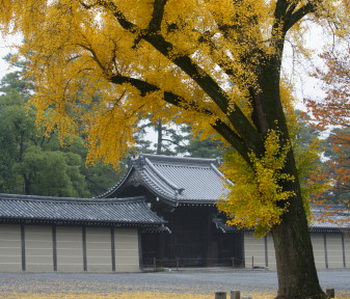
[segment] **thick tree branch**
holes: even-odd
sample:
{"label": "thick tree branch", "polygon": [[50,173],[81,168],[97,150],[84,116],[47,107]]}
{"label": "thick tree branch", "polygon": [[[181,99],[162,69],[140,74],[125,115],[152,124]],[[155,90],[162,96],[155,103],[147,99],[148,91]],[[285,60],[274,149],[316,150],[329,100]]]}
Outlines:
{"label": "thick tree branch", "polygon": [[[226,123],[219,119],[217,119],[215,123],[210,125],[244,157],[249,164],[250,161],[248,155],[249,151],[244,142]],[[143,97],[148,93],[162,90],[159,87],[139,79],[132,78],[120,75],[116,75],[110,78],[112,83],[119,84],[127,83],[137,88],[140,92]],[[163,97],[165,101],[173,105],[182,109],[192,109],[200,113],[205,114],[209,116],[213,116],[213,113],[208,109],[204,109],[198,106],[196,102],[192,101],[190,103],[180,96],[168,91],[164,91]]]}
{"label": "thick tree branch", "polygon": [[246,146],[242,139],[236,134],[232,130],[226,123],[219,119],[217,119],[215,123],[210,125],[224,138],[224,139],[236,149],[249,165],[251,163],[248,153],[249,155],[249,150]]}
{"label": "thick tree branch", "polygon": [[152,17],[148,27],[149,31],[153,32],[157,32],[160,31],[164,13],[164,8],[166,4],[167,0],[155,0],[153,5],[154,7]]}
{"label": "thick tree branch", "polygon": [[276,4],[276,6],[274,14],[275,20],[282,20],[285,16],[289,6],[290,6],[290,2],[286,0],[278,0]]}
{"label": "thick tree branch", "polygon": [[264,62],[260,64],[259,71],[259,78],[258,82],[259,86],[263,92],[257,94],[255,90],[251,91],[253,106],[254,109],[252,117],[256,126],[260,132],[267,132],[268,129],[277,128],[283,133],[284,137],[288,139],[288,131],[281,103],[279,86],[280,84],[280,73],[285,37],[289,29],[304,16],[314,10],[315,8],[311,1],[299,8],[297,1],[285,0],[277,0],[274,13],[274,21],[271,34],[271,44],[274,48],[273,55],[266,56]]}
{"label": "thick tree branch", "polygon": [[[155,85],[142,80],[121,75],[122,74],[118,74],[111,77],[110,81],[115,84],[122,84],[127,83],[133,86],[139,90],[141,96],[145,96],[149,93],[159,91],[162,89]],[[195,101],[190,102],[185,100],[184,98],[172,92],[164,91],[163,93],[163,97],[165,101],[175,106],[186,110],[186,106],[200,113],[203,113],[207,115],[214,115],[210,110],[206,108],[206,109],[199,107]]]}

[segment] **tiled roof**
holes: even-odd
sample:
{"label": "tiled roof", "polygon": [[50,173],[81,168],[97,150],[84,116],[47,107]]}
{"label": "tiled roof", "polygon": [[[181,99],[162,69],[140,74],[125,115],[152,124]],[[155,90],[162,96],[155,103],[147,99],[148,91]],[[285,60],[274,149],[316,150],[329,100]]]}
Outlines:
{"label": "tiled roof", "polygon": [[0,220],[3,222],[10,221],[45,222],[66,223],[80,223],[100,225],[113,225],[117,226],[140,225],[160,225],[165,222],[153,212],[149,208],[142,197],[123,199],[90,199],[68,198],[41,196],[26,195],[0,194]]}
{"label": "tiled roof", "polygon": [[116,185],[101,196],[106,197],[115,196],[123,185],[130,177],[133,172],[137,172],[138,183],[144,186],[157,196],[165,200],[178,204],[213,204],[227,191],[224,186],[227,183],[223,175],[218,169],[218,161],[214,159],[193,158],[143,154],[136,158],[130,160],[129,168],[123,180]]}
{"label": "tiled roof", "polygon": [[312,231],[318,231],[322,232],[342,230],[350,230],[350,212],[348,209],[341,206],[331,205],[313,205],[311,210],[313,215],[313,219],[311,221],[310,227]]}

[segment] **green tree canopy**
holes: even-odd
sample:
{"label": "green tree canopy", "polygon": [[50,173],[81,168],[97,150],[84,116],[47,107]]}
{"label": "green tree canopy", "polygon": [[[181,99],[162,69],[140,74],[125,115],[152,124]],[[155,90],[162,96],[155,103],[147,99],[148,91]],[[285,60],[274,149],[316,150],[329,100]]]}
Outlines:
{"label": "green tree canopy", "polygon": [[44,132],[35,126],[35,108],[28,105],[28,99],[33,92],[32,86],[24,76],[25,65],[17,63],[18,70],[8,74],[1,80],[0,87],[0,124],[0,192],[60,196],[87,197],[100,194],[117,182],[118,175],[112,167],[99,163],[94,166],[86,167],[84,163],[87,151],[82,138],[77,137],[67,147],[62,147],[56,133],[52,131],[51,135],[43,136]]}

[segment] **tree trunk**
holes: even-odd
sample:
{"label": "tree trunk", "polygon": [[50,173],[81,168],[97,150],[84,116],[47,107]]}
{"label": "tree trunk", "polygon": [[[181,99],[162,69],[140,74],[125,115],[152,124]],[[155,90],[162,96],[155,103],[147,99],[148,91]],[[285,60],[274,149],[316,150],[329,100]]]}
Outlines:
{"label": "tree trunk", "polygon": [[162,148],[163,134],[163,130],[162,121],[160,120],[158,120],[156,128],[157,134],[157,146],[156,153],[157,155],[161,155],[162,153]]}
{"label": "tree trunk", "polygon": [[[287,205],[288,211],[283,215],[281,224],[272,228],[272,234],[274,243],[276,258],[279,288],[277,298],[280,299],[304,299],[308,298],[316,299],[327,298],[323,292],[320,286],[316,269],[306,214],[303,203],[293,150],[288,154],[284,171],[296,179],[292,182],[281,181],[280,183],[284,191],[293,191],[295,196],[289,199]],[[266,134],[270,128],[277,130],[281,133],[281,146],[288,142],[289,138],[289,134],[287,124],[282,105],[280,95],[280,77],[279,73],[281,61],[278,57],[273,57],[261,70],[259,83],[261,91],[253,97],[254,109],[253,119],[257,127],[261,134]],[[285,201],[278,204],[285,205]]]}
{"label": "tree trunk", "polygon": [[309,298],[327,298],[320,287],[314,261],[312,246],[309,233],[306,222],[305,215],[302,211],[291,211],[296,209],[291,207],[290,210],[285,216],[281,224],[272,229],[272,234],[275,248],[279,286],[277,298],[281,299],[284,298],[302,299]]}
{"label": "tree trunk", "polygon": [[26,174],[22,174],[24,181],[24,194],[29,195],[31,194],[31,175],[27,176]]}
{"label": "tree trunk", "polygon": [[[290,182],[285,184],[284,188],[288,190],[292,190],[297,194],[289,200],[288,211],[283,215],[281,224],[277,225],[272,229],[272,233],[275,250],[278,278],[278,299],[312,299],[322,299],[327,298],[320,286],[314,259],[313,251],[306,214],[300,190],[299,182],[295,174],[296,178],[294,182]],[[295,164],[292,151],[288,158],[286,169],[289,168],[290,172],[296,174]]]}

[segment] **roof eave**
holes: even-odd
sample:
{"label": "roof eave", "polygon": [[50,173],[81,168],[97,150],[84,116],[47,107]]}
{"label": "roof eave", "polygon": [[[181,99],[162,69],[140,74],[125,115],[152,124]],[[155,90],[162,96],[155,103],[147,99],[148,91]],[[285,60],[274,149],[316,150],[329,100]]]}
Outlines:
{"label": "roof eave", "polygon": [[30,224],[34,225],[35,224],[47,225],[70,226],[87,226],[110,227],[156,227],[165,225],[167,223],[166,221],[156,222],[133,222],[111,221],[87,220],[82,220],[60,219],[55,219],[33,218],[28,218],[9,217],[5,218],[0,218],[0,223],[5,224]]}
{"label": "roof eave", "polygon": [[217,201],[215,200],[179,200],[177,201],[179,206],[189,206],[187,205],[196,206],[215,206]]}
{"label": "roof eave", "polygon": [[314,226],[309,228],[310,232],[317,233],[333,233],[346,232],[350,232],[350,227],[322,227]]}

